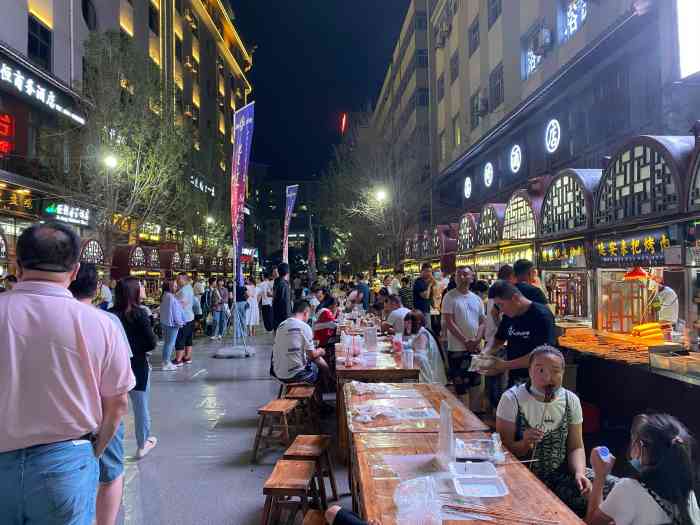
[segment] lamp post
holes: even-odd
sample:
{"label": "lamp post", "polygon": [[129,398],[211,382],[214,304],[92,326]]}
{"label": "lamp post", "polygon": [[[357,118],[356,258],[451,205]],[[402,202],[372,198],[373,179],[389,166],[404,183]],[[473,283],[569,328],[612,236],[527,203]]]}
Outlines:
{"label": "lamp post", "polygon": [[110,170],[112,170],[116,168],[118,164],[118,160],[116,156],[112,153],[108,154],[103,158],[103,162],[106,167]]}
{"label": "lamp post", "polygon": [[375,194],[374,195],[375,199],[380,203],[381,203],[385,202],[387,198],[387,194],[386,190],[380,188],[380,189],[376,190]]}

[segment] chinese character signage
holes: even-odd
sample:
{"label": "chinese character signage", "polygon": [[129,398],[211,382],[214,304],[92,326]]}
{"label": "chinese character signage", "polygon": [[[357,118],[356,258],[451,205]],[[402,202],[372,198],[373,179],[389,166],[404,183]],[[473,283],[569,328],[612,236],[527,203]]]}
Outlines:
{"label": "chinese character signage", "polygon": [[0,88],[8,92],[13,93],[31,101],[50,111],[63,115],[80,125],[85,125],[84,117],[76,113],[68,105],[73,103],[63,100],[64,96],[46,82],[40,79],[23,68],[18,67],[9,61],[0,61]]}
{"label": "chinese character signage", "polygon": [[483,253],[476,254],[475,258],[475,262],[477,269],[482,269],[497,268],[499,264],[500,260],[500,256],[499,252],[485,252]]}
{"label": "chinese character signage", "polygon": [[13,116],[7,113],[0,113],[0,155],[6,155],[13,152],[15,143],[15,120]]}
{"label": "chinese character signage", "polygon": [[667,264],[666,255],[666,250],[677,244],[676,239],[672,237],[668,229],[664,228],[611,238],[599,238],[594,241],[593,254],[599,266],[616,267],[643,266],[662,266]]}
{"label": "chinese character signage", "polygon": [[44,208],[45,215],[55,220],[81,226],[89,226],[90,224],[91,213],[89,209],[73,206],[63,203],[49,202]]}
{"label": "chinese character signage", "polygon": [[578,241],[560,242],[540,246],[538,256],[538,266],[542,268],[556,269],[573,268],[586,268],[584,241],[579,239]]}
{"label": "chinese character signage", "polygon": [[23,213],[32,214],[35,212],[35,200],[33,199],[30,190],[18,189],[13,190],[9,189],[0,189],[0,209],[9,210]]}

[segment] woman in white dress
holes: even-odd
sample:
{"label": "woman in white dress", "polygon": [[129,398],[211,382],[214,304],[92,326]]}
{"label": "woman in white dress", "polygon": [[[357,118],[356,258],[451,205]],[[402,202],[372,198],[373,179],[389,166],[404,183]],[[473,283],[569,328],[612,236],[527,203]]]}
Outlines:
{"label": "woman in white dress", "polygon": [[254,279],[251,278],[246,280],[247,297],[248,307],[246,311],[246,325],[248,328],[248,336],[255,336],[255,328],[260,322],[260,311],[259,307],[260,295],[260,291],[256,286]]}
{"label": "woman in white dress", "polygon": [[418,362],[420,370],[419,375],[419,383],[425,383],[446,385],[447,381],[446,370],[439,346],[436,339],[431,332],[425,325],[425,316],[420,310],[414,310],[405,315],[404,321],[404,337],[412,338],[412,347],[414,354],[414,359]]}

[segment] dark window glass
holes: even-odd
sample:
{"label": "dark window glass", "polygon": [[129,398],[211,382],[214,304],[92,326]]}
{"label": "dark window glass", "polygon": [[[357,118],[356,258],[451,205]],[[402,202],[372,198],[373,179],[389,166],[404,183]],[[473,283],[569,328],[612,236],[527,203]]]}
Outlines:
{"label": "dark window glass", "polygon": [[439,103],[444,97],[445,93],[445,82],[444,73],[438,78],[437,83],[437,97]]}
{"label": "dark window glass", "polygon": [[89,30],[93,31],[97,29],[97,16],[95,8],[93,4],[92,0],[82,0],[82,12],[83,18]]}
{"label": "dark window glass", "polygon": [[491,28],[501,14],[502,7],[501,0],[488,0],[488,21],[489,29]]}
{"label": "dark window glass", "polygon": [[160,29],[160,25],[159,14],[158,9],[149,2],[148,11],[148,19],[149,29],[157,36],[159,36]]}
{"label": "dark window glass", "polygon": [[417,92],[417,105],[423,107],[427,107],[429,103],[429,97],[428,90],[426,89],[418,89]]}
{"label": "dark window glass", "polygon": [[181,63],[183,62],[183,44],[179,37],[175,36],[175,55],[177,60]]}
{"label": "dark window glass", "polygon": [[495,109],[503,102],[504,98],[503,71],[503,65],[501,64],[497,65],[491,73],[489,78],[490,100],[491,108]]}
{"label": "dark window glass", "polygon": [[28,23],[28,56],[32,61],[46,70],[51,71],[52,59],[52,32],[37,19],[33,16],[29,14]]}
{"label": "dark window glass", "polygon": [[174,6],[176,11],[178,14],[182,14],[183,10],[182,0],[175,0],[174,2]]}
{"label": "dark window glass", "polygon": [[199,87],[200,81],[199,67],[199,63],[197,60],[193,58],[192,79],[193,84]]}
{"label": "dark window glass", "polygon": [[416,13],[414,20],[415,24],[415,29],[418,30],[426,30],[427,28],[427,15],[423,13]]}
{"label": "dark window glass", "polygon": [[427,49],[420,49],[416,51],[416,67],[424,68],[428,67],[428,53]]}
{"label": "dark window glass", "polygon": [[480,120],[479,113],[479,109],[480,95],[478,89],[477,92],[472,95],[470,99],[470,122],[472,130],[478,127]]}
{"label": "dark window glass", "polygon": [[457,49],[453,54],[450,60],[450,64],[451,84],[458,78],[459,74],[459,53]]}
{"label": "dark window glass", "polygon": [[479,23],[479,19],[478,14],[469,29],[469,56],[471,57],[478,49],[480,44]]}

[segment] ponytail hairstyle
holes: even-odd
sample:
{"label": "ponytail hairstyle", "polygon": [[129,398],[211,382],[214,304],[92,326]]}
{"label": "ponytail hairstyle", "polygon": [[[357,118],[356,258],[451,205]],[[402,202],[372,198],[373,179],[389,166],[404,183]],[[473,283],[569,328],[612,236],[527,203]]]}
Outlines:
{"label": "ponytail hairstyle", "polygon": [[632,427],[632,444],[636,443],[640,447],[644,462],[638,478],[645,486],[670,503],[674,505],[681,523],[693,523],[689,514],[689,497],[695,489],[695,473],[691,453],[694,446],[694,440],[682,423],[674,417],[666,414],[655,414],[647,415],[641,414],[634,419]]}

